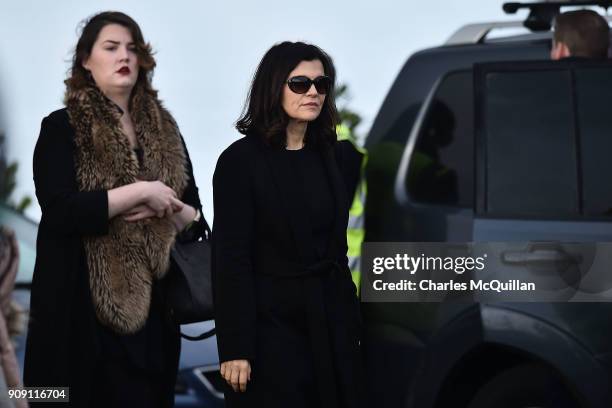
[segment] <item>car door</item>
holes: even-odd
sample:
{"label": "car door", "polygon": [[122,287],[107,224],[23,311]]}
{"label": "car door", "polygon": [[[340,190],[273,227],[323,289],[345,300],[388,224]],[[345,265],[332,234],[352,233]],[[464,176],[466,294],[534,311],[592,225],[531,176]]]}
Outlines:
{"label": "car door", "polygon": [[[476,182],[475,191],[476,207],[472,240],[480,242],[501,242],[492,257],[504,258],[504,251],[512,250],[513,256],[508,263],[494,265],[503,270],[503,276],[528,276],[562,280],[564,262],[576,255],[589,257],[588,251],[602,251],[595,243],[612,241],[612,184],[608,181],[612,173],[612,118],[609,101],[612,94],[612,64],[605,62],[598,63],[575,60],[561,62],[548,61],[477,65],[474,70],[476,133],[475,154]],[[558,302],[506,303],[503,307],[531,316],[571,337],[578,347],[586,349],[595,356],[609,355],[612,343],[612,329],[608,322],[612,314],[612,303],[567,303],[577,291],[561,293],[561,288],[557,288]],[[545,344],[548,349],[558,353],[558,358],[563,360],[567,344]],[[603,267],[611,266],[612,262],[604,262]],[[585,283],[578,281],[576,285],[583,287]]]}

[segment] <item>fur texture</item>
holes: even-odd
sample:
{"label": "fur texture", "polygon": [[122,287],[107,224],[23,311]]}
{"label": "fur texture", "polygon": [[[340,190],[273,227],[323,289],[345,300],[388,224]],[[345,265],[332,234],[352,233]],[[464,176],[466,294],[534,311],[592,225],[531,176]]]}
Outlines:
{"label": "fur texture", "polygon": [[[181,196],[187,184],[186,159],[179,131],[173,118],[162,106],[159,100],[138,87],[134,89],[130,104],[130,110],[138,143],[144,151],[142,169],[120,125],[121,110],[96,87],[92,86],[66,94],[66,104],[71,124],[75,130],[75,162],[77,181],[81,191],[108,190],[142,180],[160,180],[173,189]],[[101,323],[122,334],[134,333],[143,327],[149,312],[153,280],[163,278],[169,267],[169,255],[176,233],[171,220],[154,218],[135,222],[126,222],[119,216],[109,220],[108,235],[83,237],[89,272],[89,280],[93,302],[97,316]]]}

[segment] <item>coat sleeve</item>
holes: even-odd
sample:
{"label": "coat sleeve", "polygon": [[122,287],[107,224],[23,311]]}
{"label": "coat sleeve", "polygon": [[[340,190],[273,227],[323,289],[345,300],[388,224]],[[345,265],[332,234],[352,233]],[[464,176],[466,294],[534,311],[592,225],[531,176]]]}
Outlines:
{"label": "coat sleeve", "polygon": [[203,214],[201,201],[199,195],[199,191],[194,176],[192,163],[184,140],[181,135],[181,141],[184,149],[186,160],[186,170],[188,177],[188,183],[181,198],[181,201],[200,211],[201,215],[200,221],[192,226],[189,230],[181,233],[181,240],[191,240],[198,237],[204,236],[208,226]]}
{"label": "coat sleeve", "polygon": [[337,149],[340,152],[335,155],[338,161],[339,168],[345,183],[347,194],[347,198],[349,201],[349,209],[355,194],[361,178],[361,169],[362,161],[364,158],[363,154],[358,151],[350,141],[347,140],[337,141]]}
{"label": "coat sleeve", "polygon": [[77,187],[74,163],[74,149],[69,127],[60,125],[48,117],[42,121],[40,134],[35,149],[33,159],[33,172],[37,198],[42,211],[43,218],[48,228],[62,235],[105,235],[108,231],[108,199],[106,190],[79,192]]}
{"label": "coat sleeve", "polygon": [[252,248],[254,236],[254,205],[250,172],[248,166],[249,157],[231,147],[219,157],[213,178],[214,223],[213,230],[213,280],[215,315],[219,356],[221,362],[239,359],[255,360],[255,336],[256,324],[254,275],[252,261]]}
{"label": "coat sleeve", "polygon": [[[355,192],[352,187],[349,187],[351,180],[351,175],[347,165],[347,151],[351,150],[356,151],[349,141],[338,141],[334,146],[334,157],[344,185],[346,189],[346,208],[350,210]],[[339,241],[339,256],[338,260],[341,266],[347,271],[349,276],[351,275],[348,259],[348,249],[347,234],[343,234]],[[356,189],[356,183],[354,188]]]}

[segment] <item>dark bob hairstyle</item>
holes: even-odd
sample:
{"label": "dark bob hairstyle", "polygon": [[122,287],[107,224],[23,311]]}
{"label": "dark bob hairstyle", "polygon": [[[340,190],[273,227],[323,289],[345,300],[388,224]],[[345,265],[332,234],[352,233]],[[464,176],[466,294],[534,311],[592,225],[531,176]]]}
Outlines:
{"label": "dark bob hairstyle", "polygon": [[246,135],[257,135],[263,138],[265,142],[274,147],[284,147],[286,142],[286,129],[290,119],[282,107],[282,96],[284,87],[289,74],[300,62],[317,60],[321,61],[325,73],[331,80],[332,86],[325,98],[320,115],[313,121],[308,124],[305,142],[313,146],[320,147],[325,144],[332,145],[337,139],[335,127],[339,122],[334,96],[334,87],[336,74],[332,59],[322,50],[317,46],[300,42],[283,42],[273,46],[263,57],[255,73],[242,116],[237,122],[236,127],[239,132]]}
{"label": "dark bob hairstyle", "polygon": [[106,11],[95,15],[89,18],[85,23],[75,49],[72,60],[72,64],[69,76],[65,81],[67,92],[75,91],[93,84],[93,80],[90,74],[83,66],[83,61],[90,56],[93,46],[97,39],[101,30],[106,26],[112,24],[117,24],[123,26],[131,33],[139,63],[139,72],[136,86],[143,86],[145,90],[156,96],[156,92],[151,85],[151,81],[154,69],[156,65],[150,44],[146,43],[139,26],[133,19],[124,13],[113,11]]}

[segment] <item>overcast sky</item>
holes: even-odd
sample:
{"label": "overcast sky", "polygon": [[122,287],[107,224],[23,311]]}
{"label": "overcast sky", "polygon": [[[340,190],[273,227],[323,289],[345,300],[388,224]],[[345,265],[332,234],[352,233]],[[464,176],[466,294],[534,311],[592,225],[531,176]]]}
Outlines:
{"label": "overcast sky", "polygon": [[[62,107],[63,85],[80,23],[85,18],[102,10],[118,10],[130,14],[140,25],[146,38],[156,51],[157,67],[153,83],[167,107],[176,118],[189,148],[206,216],[212,219],[211,180],[216,160],[222,150],[239,137],[233,126],[241,111],[254,69],[266,50],[275,43],[285,40],[301,40],[319,45],[334,58],[340,83],[349,84],[351,97],[349,106],[365,118],[357,133],[366,134],[393,80],[407,58],[417,50],[441,44],[456,30],[467,23],[524,18],[503,15],[501,0],[427,1],[405,0],[349,1],[313,0],[302,2],[270,1],[129,1],[8,0],[2,2],[0,13],[0,127],[8,136],[8,157],[20,164],[16,198],[26,195],[34,196],[32,177],[32,154],[43,116]],[[41,216],[36,200],[26,213],[36,220]]]}

